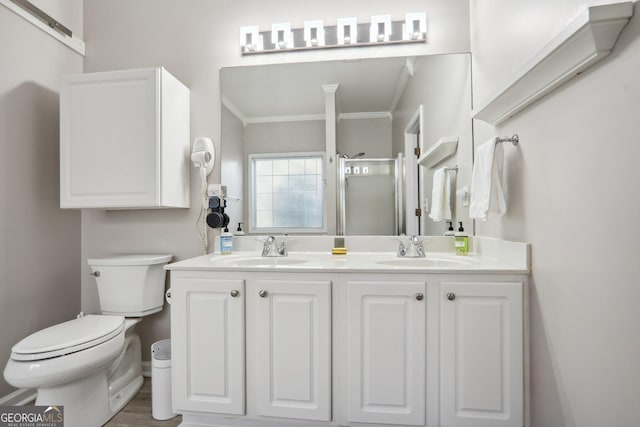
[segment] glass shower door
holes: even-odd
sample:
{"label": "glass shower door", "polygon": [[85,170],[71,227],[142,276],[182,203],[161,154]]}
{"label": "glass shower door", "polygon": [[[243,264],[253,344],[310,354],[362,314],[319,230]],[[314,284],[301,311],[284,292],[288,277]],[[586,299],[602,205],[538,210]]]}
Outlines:
{"label": "glass shower door", "polygon": [[398,187],[398,161],[394,159],[340,159],[339,168],[338,235],[398,235],[399,226],[398,221],[399,192]]}

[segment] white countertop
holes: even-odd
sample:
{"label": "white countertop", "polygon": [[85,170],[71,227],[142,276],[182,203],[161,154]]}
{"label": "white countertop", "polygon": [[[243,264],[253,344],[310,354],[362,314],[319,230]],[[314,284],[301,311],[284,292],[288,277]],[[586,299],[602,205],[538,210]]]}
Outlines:
{"label": "white countertop", "polygon": [[[420,272],[429,273],[463,273],[526,274],[530,272],[528,262],[517,262],[521,257],[503,257],[477,253],[471,253],[466,256],[461,256],[451,252],[427,252],[425,258],[407,258],[397,257],[396,253],[383,251],[369,252],[360,251],[350,252],[345,255],[333,255],[329,252],[313,251],[290,251],[287,257],[262,257],[258,251],[238,251],[229,255],[209,254],[169,264],[165,268],[172,271],[239,271],[256,272],[265,271],[276,272],[343,272],[397,273],[401,272],[412,273]],[[494,251],[498,256],[501,251]]]}

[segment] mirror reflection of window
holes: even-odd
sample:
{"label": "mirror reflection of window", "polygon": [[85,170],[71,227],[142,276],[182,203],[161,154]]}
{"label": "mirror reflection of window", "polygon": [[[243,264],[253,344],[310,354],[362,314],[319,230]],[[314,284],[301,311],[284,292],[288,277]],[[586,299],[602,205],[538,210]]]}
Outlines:
{"label": "mirror reflection of window", "polygon": [[325,202],[323,164],[324,153],[278,153],[276,154],[253,154],[249,156],[249,162],[251,169],[251,195],[253,202],[250,214],[250,230],[257,233],[278,232],[294,232],[298,231],[313,232],[326,232],[325,215]]}

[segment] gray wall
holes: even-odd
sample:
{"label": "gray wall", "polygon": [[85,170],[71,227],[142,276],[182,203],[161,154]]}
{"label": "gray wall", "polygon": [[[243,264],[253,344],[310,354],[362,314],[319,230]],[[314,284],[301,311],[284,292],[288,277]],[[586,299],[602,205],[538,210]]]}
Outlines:
{"label": "gray wall", "polygon": [[[64,211],[59,208],[59,82],[61,75],[82,72],[82,57],[9,10],[0,5],[0,56],[2,63],[0,70],[0,362],[3,366],[8,359],[13,345],[26,336],[38,330],[75,317],[80,309],[80,213],[76,211]],[[76,32],[82,35],[82,0],[74,0],[52,5],[40,1],[38,5]],[[0,376],[0,397],[14,390]]]}
{"label": "gray wall", "polygon": [[[611,55],[497,128],[475,120],[474,127],[476,143],[481,143],[496,135],[505,136],[519,133],[519,147],[505,146],[505,173],[507,188],[508,212],[501,220],[476,223],[478,235],[532,242],[533,279],[531,283],[531,418],[533,427],[629,427],[638,425],[637,399],[640,394],[640,343],[638,328],[640,324],[640,265],[637,261],[640,209],[638,196],[640,145],[640,88],[638,77],[640,66],[640,8],[636,2],[633,18],[622,33]],[[474,79],[474,104],[480,105],[572,19],[586,2],[581,0],[516,2],[509,0],[486,1],[472,1],[472,44]]]}
{"label": "gray wall", "polygon": [[[84,63],[85,72],[163,65],[191,89],[191,136],[211,136],[219,146],[221,116],[219,71],[221,67],[270,63],[279,63],[365,57],[416,55],[469,51],[469,19],[468,0],[401,0],[392,4],[385,0],[374,0],[306,2],[295,0],[283,0],[268,3],[258,0],[241,0],[233,3],[205,0],[190,0],[187,7],[184,2],[176,0],[84,0],[85,38],[89,46]],[[85,264],[88,257],[109,255],[115,252],[169,252],[182,259],[198,255],[199,242],[194,228],[199,206],[198,185],[195,169],[192,173],[192,209],[152,211],[82,211],[82,308],[89,312],[99,311],[96,287],[88,276],[89,270]],[[405,12],[426,11],[429,15],[429,42],[424,44],[374,47],[363,49],[333,49],[318,51],[241,57],[237,39],[240,26],[257,24],[266,30],[273,23],[290,21],[293,27],[302,28],[304,20],[323,19],[328,26],[340,17],[355,16],[363,22],[369,21],[371,15],[391,13],[394,20],[404,20]],[[145,359],[149,359],[148,347],[156,339],[169,337],[169,310],[147,318],[140,326]],[[209,182],[220,182],[219,159]]]}
{"label": "gray wall", "polygon": [[341,154],[345,154],[352,156],[360,152],[365,152],[364,158],[392,158],[391,126],[392,122],[389,118],[370,118],[368,119],[354,119],[340,120],[337,125],[337,151]]}
{"label": "gray wall", "polygon": [[281,122],[248,124],[244,131],[244,147],[245,161],[248,154],[259,153],[276,153],[295,152],[318,151],[325,151],[325,121],[315,120],[317,121],[303,121]]}
{"label": "gray wall", "polygon": [[[424,106],[423,113],[424,127],[421,131],[424,144],[421,148],[423,153],[430,149],[441,137],[458,137],[459,141],[456,154],[430,169],[419,166],[421,177],[420,187],[422,195],[420,203],[423,210],[421,235],[442,235],[449,226],[444,222],[434,222],[429,218],[422,201],[427,198],[431,207],[431,200],[434,171],[443,166],[459,166],[459,171],[447,173],[452,184],[452,192],[470,184],[472,161],[472,122],[470,118],[471,106],[471,72],[470,55],[466,54],[438,55],[418,58],[415,64],[415,72],[408,82],[394,114],[393,127],[393,140],[394,154],[404,150],[404,131],[409,121],[414,115],[420,104]],[[468,208],[463,207],[461,198],[452,196],[452,213],[456,221],[463,221],[466,232],[473,233],[473,225],[469,219]],[[405,155],[410,159],[410,154]]]}
{"label": "gray wall", "polygon": [[224,153],[217,152],[218,157],[224,155],[225,160],[222,164],[221,174],[225,177],[222,184],[227,186],[227,209],[224,211],[230,216],[230,230],[235,231],[239,222],[246,222],[244,208],[245,191],[244,187],[245,181],[244,172],[246,157],[244,153],[244,130],[242,122],[230,112],[224,105],[222,109],[221,147],[224,149]]}

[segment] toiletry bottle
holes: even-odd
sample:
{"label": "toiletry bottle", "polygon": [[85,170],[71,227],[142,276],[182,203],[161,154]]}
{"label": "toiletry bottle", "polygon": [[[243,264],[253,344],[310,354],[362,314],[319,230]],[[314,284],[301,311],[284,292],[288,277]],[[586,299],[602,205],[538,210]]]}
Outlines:
{"label": "toiletry bottle", "polygon": [[444,234],[444,236],[454,236],[455,234],[454,227],[453,229],[452,221],[447,221],[449,225],[448,229]]}
{"label": "toiletry bottle", "polygon": [[229,231],[228,227],[225,227],[224,232],[220,236],[220,250],[222,255],[228,255],[232,253],[233,247],[233,235]]}
{"label": "toiletry bottle", "polygon": [[465,232],[463,227],[462,222],[459,222],[460,225],[457,233],[455,233],[455,244],[454,242],[455,250],[457,255],[468,255],[468,236]]}
{"label": "toiletry bottle", "polygon": [[239,222],[238,225],[236,232],[235,231],[234,235],[239,236],[245,235],[244,231],[242,229],[242,222]]}

